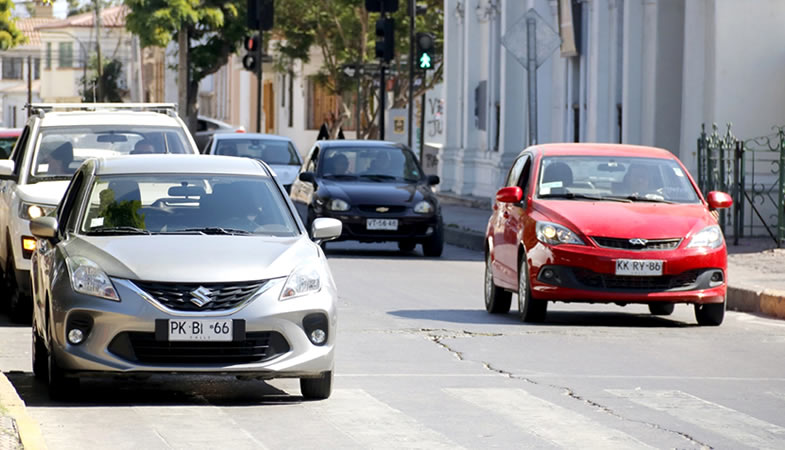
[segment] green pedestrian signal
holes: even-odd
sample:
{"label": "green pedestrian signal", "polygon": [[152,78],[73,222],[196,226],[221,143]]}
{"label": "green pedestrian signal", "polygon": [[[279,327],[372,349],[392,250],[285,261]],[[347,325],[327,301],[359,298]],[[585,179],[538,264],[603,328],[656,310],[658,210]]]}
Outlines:
{"label": "green pedestrian signal", "polygon": [[431,58],[427,53],[423,53],[420,57],[419,62],[419,68],[424,70],[431,69],[432,67],[432,63]]}
{"label": "green pedestrian signal", "polygon": [[435,39],[433,34],[420,32],[416,34],[417,54],[417,67],[421,70],[428,70],[433,69],[433,56]]}

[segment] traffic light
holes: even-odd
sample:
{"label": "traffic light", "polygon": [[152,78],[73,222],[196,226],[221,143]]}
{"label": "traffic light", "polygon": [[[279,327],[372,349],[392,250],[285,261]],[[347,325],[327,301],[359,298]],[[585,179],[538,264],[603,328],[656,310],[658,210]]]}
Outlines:
{"label": "traffic light", "polygon": [[434,63],[433,59],[434,43],[435,40],[433,34],[421,32],[416,34],[417,53],[416,67],[421,70],[428,70],[433,68]]}
{"label": "traffic light", "polygon": [[247,70],[254,71],[260,55],[260,46],[261,42],[260,35],[256,34],[244,37],[244,48],[249,52],[242,58],[243,67]]}
{"label": "traffic light", "polygon": [[273,28],[274,20],[274,0],[247,0],[247,27],[252,30],[269,30]]}
{"label": "traffic light", "polygon": [[365,7],[368,12],[381,12],[383,7],[384,13],[393,13],[397,11],[399,7],[399,0],[365,0]]}
{"label": "traffic light", "polygon": [[377,58],[381,59],[385,62],[388,62],[393,59],[395,47],[394,36],[394,19],[390,18],[381,18],[376,21],[376,34],[378,38],[376,42],[375,53]]}

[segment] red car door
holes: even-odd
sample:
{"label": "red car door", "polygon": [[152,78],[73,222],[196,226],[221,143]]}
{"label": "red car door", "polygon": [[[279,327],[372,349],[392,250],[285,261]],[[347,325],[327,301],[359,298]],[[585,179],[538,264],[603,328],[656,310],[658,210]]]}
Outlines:
{"label": "red car door", "polygon": [[525,193],[520,203],[497,203],[497,209],[496,213],[498,226],[495,231],[494,237],[495,249],[494,271],[498,285],[510,289],[517,289],[517,275],[519,232],[524,223],[527,186],[531,163],[531,158],[529,154],[524,154],[515,161],[508,177],[506,186],[520,186]]}

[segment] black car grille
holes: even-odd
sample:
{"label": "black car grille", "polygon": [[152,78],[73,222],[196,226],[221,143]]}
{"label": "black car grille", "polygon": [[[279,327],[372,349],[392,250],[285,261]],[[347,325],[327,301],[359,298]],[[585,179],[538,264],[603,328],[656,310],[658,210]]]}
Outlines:
{"label": "black car grille", "polygon": [[[232,309],[238,307],[246,301],[265,284],[268,280],[231,283],[171,283],[155,282],[133,281],[136,286],[147,293],[163,306],[177,311],[216,311]],[[211,301],[200,307],[191,300],[197,298],[191,293],[201,288],[209,289]]]}
{"label": "black car grille", "polygon": [[[357,206],[360,211],[367,212],[383,214],[398,214],[402,213],[407,210],[405,206],[395,205],[359,205]],[[377,211],[377,208],[386,208],[386,211]]]}
{"label": "black car grille", "polygon": [[248,332],[243,341],[221,342],[181,342],[159,341],[155,339],[155,333],[135,332],[124,332],[115,337],[109,347],[110,351],[125,360],[148,364],[173,364],[216,365],[239,364],[261,362],[272,359],[289,351],[290,347],[288,343],[280,333],[271,331],[263,332]]}
{"label": "black car grille", "polygon": [[628,290],[659,291],[685,289],[694,285],[697,281],[698,275],[698,271],[689,271],[675,275],[649,276],[624,276],[598,273],[583,269],[572,269],[577,280],[586,287],[595,289],[599,288],[613,290]]}
{"label": "black car grille", "polygon": [[665,239],[647,240],[645,244],[634,244],[630,242],[630,239],[622,238],[593,237],[592,238],[598,246],[606,248],[632,250],[672,250],[677,248],[682,240],[679,238]]}

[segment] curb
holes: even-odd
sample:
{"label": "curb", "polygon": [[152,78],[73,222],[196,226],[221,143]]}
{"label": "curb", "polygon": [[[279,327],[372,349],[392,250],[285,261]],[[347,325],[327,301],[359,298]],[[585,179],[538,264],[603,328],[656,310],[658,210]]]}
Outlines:
{"label": "curb", "polygon": [[[4,373],[0,372],[0,405],[5,409],[4,413],[10,416],[15,424],[15,430],[10,431],[16,433],[18,441],[21,442],[20,448],[27,450],[45,450],[46,446],[38,424],[32,417],[27,414],[25,404],[19,396],[13,386],[7,378]],[[0,416],[5,415],[0,410]]]}
{"label": "curb", "polygon": [[477,232],[458,228],[450,226],[444,226],[444,232],[445,242],[448,244],[480,252],[484,251],[484,234]]}

